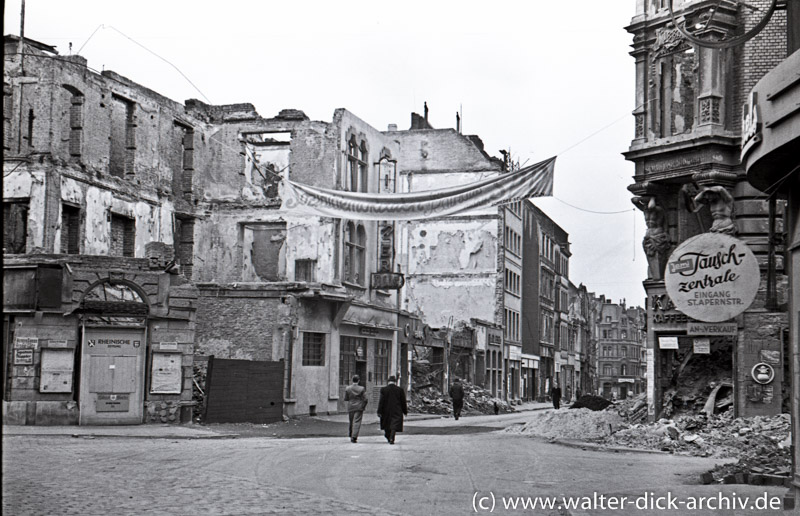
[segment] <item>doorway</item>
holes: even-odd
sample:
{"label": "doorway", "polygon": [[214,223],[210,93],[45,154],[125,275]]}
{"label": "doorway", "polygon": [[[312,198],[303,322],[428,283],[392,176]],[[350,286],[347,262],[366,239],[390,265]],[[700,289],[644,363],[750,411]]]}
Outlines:
{"label": "doorway", "polygon": [[118,425],[143,423],[144,378],[145,368],[146,336],[144,327],[84,327],[81,349],[81,375],[79,391],[79,425]]}

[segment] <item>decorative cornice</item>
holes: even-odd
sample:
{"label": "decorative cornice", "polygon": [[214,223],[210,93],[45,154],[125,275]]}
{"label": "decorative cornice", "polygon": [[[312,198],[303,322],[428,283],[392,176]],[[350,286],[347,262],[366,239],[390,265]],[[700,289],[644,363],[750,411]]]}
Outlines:
{"label": "decorative cornice", "polygon": [[708,186],[717,185],[731,187],[736,186],[738,175],[735,173],[714,169],[708,171],[698,172],[692,175],[692,180],[700,186]]}

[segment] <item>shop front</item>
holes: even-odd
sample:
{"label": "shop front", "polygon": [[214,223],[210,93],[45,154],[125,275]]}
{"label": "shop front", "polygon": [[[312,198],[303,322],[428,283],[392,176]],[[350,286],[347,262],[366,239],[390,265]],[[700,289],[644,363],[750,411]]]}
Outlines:
{"label": "shop front", "polygon": [[369,406],[377,408],[381,388],[387,385],[389,376],[401,376],[398,380],[401,384],[405,381],[399,365],[402,361],[398,347],[398,325],[397,313],[370,306],[351,305],[338,329],[338,353],[339,357],[338,380],[339,389],[337,408],[338,412],[346,412],[347,405],[344,399],[346,387],[350,384],[354,375],[359,375],[360,384],[366,387],[369,398]]}
{"label": "shop front", "polygon": [[3,411],[5,424],[42,425],[118,425],[189,422],[192,412],[192,387],[196,290],[181,278],[161,271],[150,271],[148,260],[95,257],[90,267],[84,260],[40,256],[5,260],[4,269],[4,320],[4,352],[10,357]]}

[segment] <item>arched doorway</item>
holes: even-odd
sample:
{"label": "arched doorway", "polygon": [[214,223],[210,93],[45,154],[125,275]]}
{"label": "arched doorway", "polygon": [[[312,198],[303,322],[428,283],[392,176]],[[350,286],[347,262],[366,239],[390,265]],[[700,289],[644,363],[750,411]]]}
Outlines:
{"label": "arched doorway", "polygon": [[79,425],[102,424],[106,425],[142,423],[144,414],[145,362],[147,343],[146,325],[149,308],[147,298],[140,286],[128,281],[105,279],[94,284],[87,289],[80,304],[82,334],[80,368],[79,407]]}

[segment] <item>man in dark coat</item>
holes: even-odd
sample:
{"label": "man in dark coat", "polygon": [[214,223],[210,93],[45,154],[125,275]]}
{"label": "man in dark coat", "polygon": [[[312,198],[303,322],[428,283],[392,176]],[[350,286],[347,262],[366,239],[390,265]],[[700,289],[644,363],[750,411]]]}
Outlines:
{"label": "man in dark coat", "polygon": [[551,396],[554,408],[558,409],[560,408],[561,390],[559,386],[558,382],[554,382],[551,391]]}
{"label": "man in dark coat", "polygon": [[455,420],[459,419],[463,407],[464,395],[464,391],[459,379],[457,377],[449,390],[449,394],[452,399]]}
{"label": "man in dark coat", "polygon": [[388,380],[389,384],[381,389],[379,403],[377,413],[380,419],[380,427],[384,432],[386,438],[389,444],[394,444],[396,432],[403,432],[403,418],[408,412],[405,391],[396,385],[396,376],[390,376]]}

